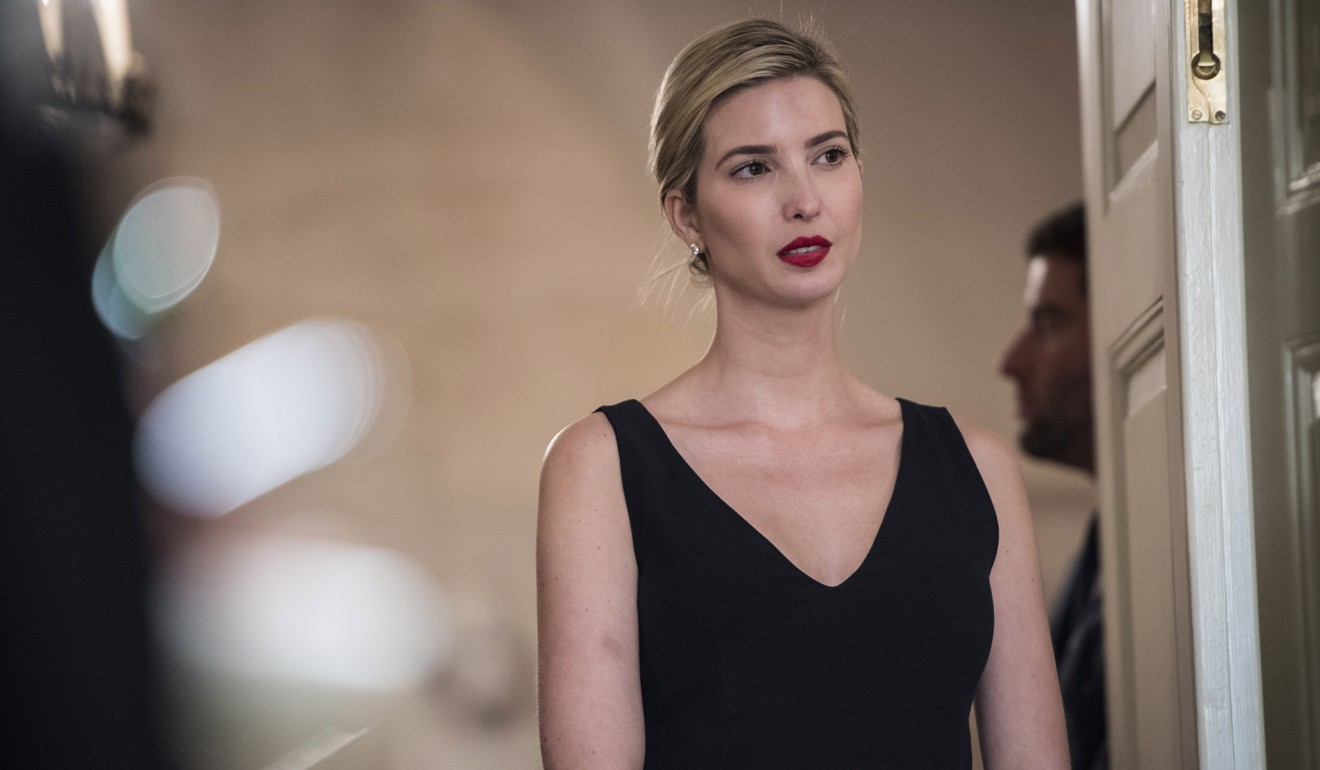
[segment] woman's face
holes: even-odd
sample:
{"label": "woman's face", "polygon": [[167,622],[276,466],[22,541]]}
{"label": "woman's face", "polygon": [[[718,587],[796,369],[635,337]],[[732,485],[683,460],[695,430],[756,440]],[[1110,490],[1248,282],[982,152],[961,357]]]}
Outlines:
{"label": "woman's face", "polygon": [[817,78],[801,76],[775,80],[734,93],[713,106],[704,125],[705,152],[697,173],[696,203],[689,206],[676,191],[666,197],[666,211],[679,236],[705,250],[717,296],[728,297],[731,292],[778,304],[795,305],[830,296],[836,291],[856,256],[860,244],[861,170],[847,136],[842,109],[834,92]]}

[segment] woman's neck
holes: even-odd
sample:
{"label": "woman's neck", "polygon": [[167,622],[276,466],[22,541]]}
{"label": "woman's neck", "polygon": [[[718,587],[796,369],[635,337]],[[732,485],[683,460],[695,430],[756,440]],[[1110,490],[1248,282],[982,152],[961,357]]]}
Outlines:
{"label": "woman's neck", "polygon": [[733,420],[753,420],[788,429],[818,423],[841,410],[852,389],[852,378],[844,368],[835,350],[833,304],[831,298],[799,308],[768,307],[762,304],[751,308],[722,306],[717,314],[716,330],[709,349],[690,374],[705,384],[703,388],[713,399],[711,406]]}

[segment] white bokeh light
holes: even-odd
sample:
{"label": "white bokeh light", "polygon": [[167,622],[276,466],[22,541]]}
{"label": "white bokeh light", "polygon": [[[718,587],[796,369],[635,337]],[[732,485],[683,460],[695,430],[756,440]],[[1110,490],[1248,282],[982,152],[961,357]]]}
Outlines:
{"label": "white bokeh light", "polygon": [[93,303],[104,324],[120,338],[137,339],[147,332],[158,316],[183,300],[202,282],[213,264],[218,246],[220,226],[219,206],[213,189],[204,179],[177,177],[157,182],[143,190],[127,210],[99,257],[94,271],[92,291]]}
{"label": "white bokeh light", "polygon": [[127,340],[136,340],[144,336],[151,328],[154,322],[154,316],[141,310],[126,297],[115,277],[109,243],[95,263],[92,278],[92,298],[93,306],[103,324],[117,337]]}
{"label": "white bokeh light", "polygon": [[141,193],[122,219],[113,237],[112,260],[119,285],[127,297],[146,313],[157,313],[175,304],[193,290],[206,275],[214,259],[219,237],[219,209],[213,189],[205,180],[179,177],[156,183]]}
{"label": "white bokeh light", "polygon": [[142,483],[161,502],[182,513],[206,517],[224,514],[287,482],[339,459],[361,441],[383,410],[387,388],[397,392],[399,385],[385,382],[386,363],[382,337],[361,324],[339,319],[320,319],[301,322],[253,342],[178,381],[163,392],[142,414],[135,446],[135,458]]}
{"label": "white bokeh light", "polygon": [[262,678],[290,680],[376,691],[396,691],[415,686],[442,669],[452,646],[452,622],[443,591],[427,571],[401,553],[357,544],[288,536],[245,537],[211,545],[164,574],[155,605],[163,641],[171,652],[205,669]]}

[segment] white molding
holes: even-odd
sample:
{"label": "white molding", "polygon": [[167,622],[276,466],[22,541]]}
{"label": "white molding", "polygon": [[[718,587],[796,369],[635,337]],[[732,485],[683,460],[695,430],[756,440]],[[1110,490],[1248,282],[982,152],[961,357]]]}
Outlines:
{"label": "white molding", "polygon": [[1182,370],[1184,451],[1200,764],[1209,770],[1265,767],[1248,414],[1240,154],[1239,150],[1236,3],[1226,2],[1224,57],[1230,111],[1226,124],[1188,123],[1180,108],[1187,98],[1183,0],[1170,0],[1170,59],[1174,162],[1174,184]]}

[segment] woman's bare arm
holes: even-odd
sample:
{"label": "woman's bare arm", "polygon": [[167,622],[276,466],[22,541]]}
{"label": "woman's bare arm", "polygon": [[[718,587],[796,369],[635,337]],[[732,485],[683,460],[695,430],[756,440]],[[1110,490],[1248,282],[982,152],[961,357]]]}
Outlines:
{"label": "woman's bare arm", "polygon": [[994,636],[990,654],[976,694],[977,723],[984,763],[987,768],[1068,768],[1070,763],[1061,699],[1044,606],[1034,528],[1015,455],[999,438],[979,428],[960,426],[992,498],[998,516],[1000,539],[991,581],[995,615]]}
{"label": "woman's bare arm", "polygon": [[641,768],[643,759],[644,733],[640,692],[636,598],[636,566],[614,435],[606,417],[596,412],[568,427],[551,442],[542,468],[537,538],[539,701],[542,758],[546,769]]}

